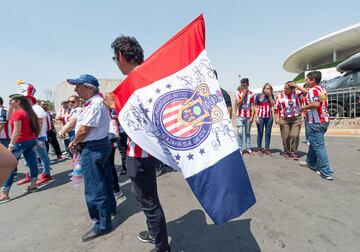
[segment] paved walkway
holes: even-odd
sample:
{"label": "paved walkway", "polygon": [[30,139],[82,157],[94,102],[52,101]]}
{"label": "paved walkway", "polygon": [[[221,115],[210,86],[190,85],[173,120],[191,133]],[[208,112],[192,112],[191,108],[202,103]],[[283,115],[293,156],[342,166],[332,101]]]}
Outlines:
{"label": "paved walkway", "polygon": [[[166,215],[170,242],[173,251],[207,252],[212,251],[353,251],[359,251],[360,225],[359,211],[360,207],[360,139],[348,137],[330,137],[326,139],[332,165],[335,170],[335,181],[325,181],[314,173],[298,165],[293,160],[285,161],[280,154],[280,138],[274,135],[272,142],[274,153],[272,158],[244,155],[244,159],[257,197],[257,203],[247,212],[239,218],[220,226],[214,225],[202,209],[179,172],[168,173],[158,179],[159,194]],[[54,180],[41,188],[39,192],[26,195],[22,193],[24,186],[14,186],[11,193],[12,201],[0,206],[0,219],[1,251],[119,251],[126,252],[149,251],[153,246],[139,242],[136,237],[137,233],[146,229],[145,219],[130,192],[130,182],[127,176],[120,176],[122,190],[126,194],[126,199],[118,201],[117,214],[113,221],[115,230],[110,234],[86,243],[81,242],[81,235],[92,226],[85,206],[82,186],[74,188],[67,175],[71,170],[70,160],[53,165]],[[300,154],[305,155],[306,144],[300,143]],[[22,174],[25,170],[21,160],[19,170]],[[251,141],[255,144],[255,136]]]}

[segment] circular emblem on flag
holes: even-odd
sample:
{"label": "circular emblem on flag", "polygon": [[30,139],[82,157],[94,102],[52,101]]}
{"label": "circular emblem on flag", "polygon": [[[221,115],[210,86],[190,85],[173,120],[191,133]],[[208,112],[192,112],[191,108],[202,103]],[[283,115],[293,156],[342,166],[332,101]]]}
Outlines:
{"label": "circular emblem on flag", "polygon": [[160,133],[160,137],[170,148],[178,150],[186,150],[195,148],[201,144],[208,136],[211,130],[211,125],[214,121],[206,103],[209,103],[203,95],[199,95],[195,91],[188,89],[179,89],[164,94],[158,98],[154,104],[153,117],[153,121]]}

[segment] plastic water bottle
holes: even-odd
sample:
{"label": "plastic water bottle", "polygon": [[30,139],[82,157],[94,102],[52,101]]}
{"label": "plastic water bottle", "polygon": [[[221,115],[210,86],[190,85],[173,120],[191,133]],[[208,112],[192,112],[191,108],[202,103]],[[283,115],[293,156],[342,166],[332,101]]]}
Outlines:
{"label": "plastic water bottle", "polygon": [[74,187],[78,187],[83,181],[83,177],[81,173],[81,169],[74,169],[73,172],[72,180]]}
{"label": "plastic water bottle", "polygon": [[77,155],[75,156],[74,154],[73,163],[74,165],[72,179],[74,187],[78,187],[83,181],[83,177],[81,172],[81,168],[79,158],[79,156]]}

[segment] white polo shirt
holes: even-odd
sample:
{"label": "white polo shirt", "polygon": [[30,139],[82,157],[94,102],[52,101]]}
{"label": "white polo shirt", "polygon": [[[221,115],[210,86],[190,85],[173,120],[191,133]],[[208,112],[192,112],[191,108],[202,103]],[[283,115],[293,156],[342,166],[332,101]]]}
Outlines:
{"label": "white polo shirt", "polygon": [[77,117],[77,121],[75,129],[76,134],[81,126],[86,126],[91,127],[91,130],[83,141],[84,142],[94,140],[98,140],[108,136],[110,120],[111,120],[109,109],[103,104],[103,99],[100,95],[96,95],[86,100],[86,101],[83,109],[78,113]]}
{"label": "white polo shirt", "polygon": [[32,107],[35,113],[39,119],[42,119],[42,126],[41,131],[38,137],[47,137],[47,125],[46,120],[47,116],[46,112],[40,105],[36,104],[35,103]]}

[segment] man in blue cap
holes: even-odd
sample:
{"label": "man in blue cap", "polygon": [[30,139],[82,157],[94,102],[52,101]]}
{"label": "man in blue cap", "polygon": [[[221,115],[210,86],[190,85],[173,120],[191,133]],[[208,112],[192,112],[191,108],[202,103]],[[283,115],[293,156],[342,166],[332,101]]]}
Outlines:
{"label": "man in blue cap", "polygon": [[75,92],[85,101],[83,110],[79,112],[75,129],[75,138],[69,145],[70,150],[74,153],[80,153],[80,163],[84,177],[85,197],[89,213],[91,219],[96,220],[93,228],[84,234],[82,238],[84,242],[108,233],[111,231],[111,215],[116,213],[116,203],[112,188],[112,178],[110,162],[111,144],[108,138],[110,119],[111,121],[109,110],[103,103],[103,99],[99,92],[99,82],[94,76],[85,74],[76,79],[68,79],[67,82],[75,86]]}

